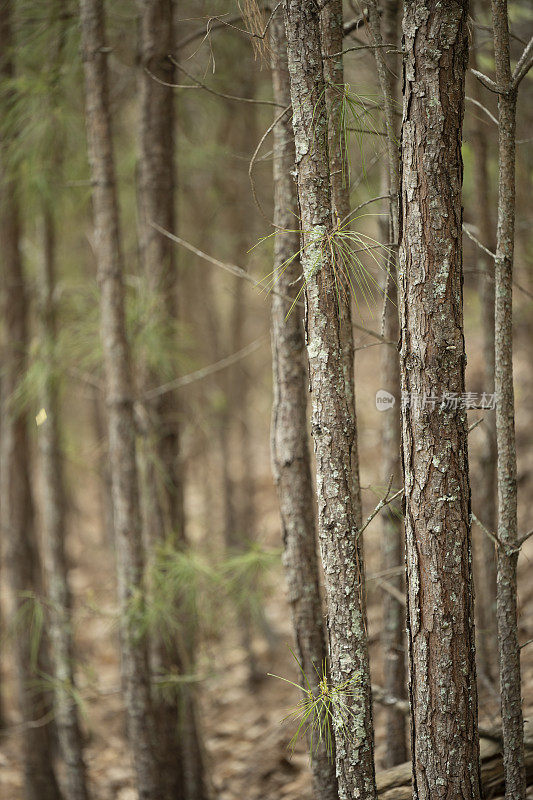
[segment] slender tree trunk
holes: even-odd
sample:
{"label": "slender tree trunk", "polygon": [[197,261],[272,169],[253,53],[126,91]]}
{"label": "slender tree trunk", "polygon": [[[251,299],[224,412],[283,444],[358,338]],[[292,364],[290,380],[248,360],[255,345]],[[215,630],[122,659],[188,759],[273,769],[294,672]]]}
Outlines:
{"label": "slender tree trunk", "polygon": [[[173,89],[160,83],[174,83],[174,67],[169,58],[174,45],[173,5],[171,0],[144,0],[141,4],[140,37],[140,89],[141,111],[139,176],[139,232],[141,260],[155,313],[159,314],[163,324],[176,318],[176,268],[173,243],[152,226],[152,222],[171,232],[175,227],[174,99]],[[143,519],[146,545],[151,552],[169,537],[177,544],[184,541],[182,483],[179,471],[178,406],[176,392],[170,392],[145,403],[147,429],[143,447]],[[157,719],[159,761],[164,795],[168,800],[185,798],[184,745],[179,734],[179,713],[180,697],[159,692],[155,688],[154,713]],[[178,646],[154,632],[151,644],[151,665],[154,679],[174,671],[183,672]],[[148,372],[145,367],[142,384],[147,390],[162,382],[162,376]]]}
{"label": "slender tree trunk", "polygon": [[332,209],[329,186],[328,128],[320,33],[320,12],[317,5],[293,0],[284,0],[298,185],[299,214],[302,227],[302,265],[306,286],[306,326],[313,413],[312,417],[317,476],[318,528],[325,578],[332,685],[349,709],[351,720],[347,730],[335,714],[336,757],[339,795],[342,799],[374,800],[376,796],[373,754],[373,737],[368,654],[364,603],[363,568],[357,537],[361,521],[355,453],[357,448],[353,394],[344,351],[346,333],[337,302],[334,268],[327,239],[331,231]]}
{"label": "slender tree trunk", "polygon": [[[390,246],[390,256],[383,282],[384,302],[381,334],[389,341],[397,342],[399,334],[396,279],[399,229],[399,174],[400,170],[396,105],[399,62],[394,54],[387,55],[382,42],[395,46],[398,40],[400,0],[387,0],[382,5],[381,21],[376,2],[368,2],[369,27],[373,44],[378,76],[383,96],[388,158],[382,173],[382,195],[390,195],[385,204],[387,218],[382,218],[381,231],[383,241]],[[399,359],[397,350],[391,346],[383,346],[381,352],[382,387],[396,398],[397,403],[382,414],[382,480],[385,486],[394,475],[392,490],[401,488],[401,454],[399,405],[400,391]],[[403,605],[388,592],[383,592],[383,605],[382,640],[384,664],[384,690],[389,696],[404,698],[406,693],[405,646],[405,614]],[[382,516],[382,569],[387,570],[403,564],[403,525],[399,505],[391,505]],[[406,718],[396,706],[390,705],[386,713],[386,754],[383,765],[388,768],[407,760]],[[402,575],[387,579],[398,591],[404,592]]]}
{"label": "slender tree trunk", "polygon": [[[248,550],[257,539],[255,492],[256,488],[251,395],[253,387],[248,365],[244,363],[237,363],[227,370],[226,377],[227,404],[226,409],[226,423],[228,443],[237,457],[233,462],[234,469],[229,475],[228,488],[231,494],[227,497],[228,523],[233,518],[233,527],[226,527],[226,545],[234,554]],[[249,242],[256,229],[255,208],[244,202],[239,172],[235,172],[230,183],[229,208],[231,212],[229,226],[234,238],[234,248],[237,262],[242,259],[249,247]],[[230,314],[229,352],[236,352],[245,346],[250,322],[246,300],[246,282],[237,277],[232,288],[233,298]],[[261,608],[253,615],[250,604],[241,604],[238,610],[239,622],[243,644],[247,657],[250,683],[258,683],[264,677],[258,665],[253,643],[254,628],[257,623],[263,626],[268,637],[270,633]],[[251,154],[257,143],[257,112],[255,104],[247,104],[232,143],[240,157]],[[253,99],[256,91],[256,81],[254,73],[244,74],[239,93],[243,96]]]}
{"label": "slender tree trunk", "polygon": [[[142,69],[140,79],[141,122],[139,175],[140,244],[141,258],[149,286],[162,316],[175,321],[177,314],[177,296],[175,247],[172,242],[153,227],[154,222],[169,232],[175,230],[175,180],[174,135],[175,121],[173,89],[163,85],[159,81],[173,83],[175,70],[170,58],[175,42],[173,16],[175,4],[170,0],[141,0],[140,60]],[[178,399],[175,392],[168,392],[150,403],[149,411],[165,478],[165,501],[163,510],[167,529],[179,542],[184,534],[183,480],[180,471],[178,413]],[[162,532],[156,528],[154,538],[159,538]]]}
{"label": "slender tree trunk", "polygon": [[[520,655],[517,622],[517,571],[518,549],[517,512],[517,476],[512,353],[513,349],[512,299],[515,211],[515,180],[516,110],[517,90],[510,88],[498,95],[499,127],[499,164],[497,241],[495,271],[495,369],[498,507],[498,538],[501,543],[497,555],[497,607],[501,704],[506,800],[523,800],[526,795]],[[492,0],[496,82],[501,87],[511,87],[510,51],[507,6],[506,0]]]}
{"label": "slender tree trunk", "polygon": [[[40,402],[46,413],[46,418],[39,428],[39,444],[41,459],[43,494],[42,521],[48,589],[51,656],[55,682],[55,711],[60,751],[65,765],[65,788],[67,800],[87,800],[88,796],[86,771],[83,752],[83,740],[75,694],[75,657],[72,624],[71,596],[69,587],[67,559],[65,551],[66,529],[65,511],[66,503],[60,430],[59,367],[56,358],[57,334],[56,287],[56,219],[53,205],[48,199],[43,202],[43,251],[38,278],[39,292],[39,319],[46,373]],[[50,114],[55,118],[60,99],[57,94],[60,69],[62,64],[65,32],[62,25],[59,30],[57,46],[50,62]],[[63,155],[61,138],[59,134],[51,157],[51,174],[58,181],[62,170]],[[60,9],[54,2],[51,8],[50,23],[58,22]]]}
{"label": "slender tree trunk", "polygon": [[[478,601],[476,605],[477,627],[478,666],[492,682],[496,679],[497,667],[496,567],[496,557],[494,544],[486,535],[482,534],[479,558],[475,559],[474,567],[479,559],[479,574],[476,586]],[[491,192],[488,170],[488,143],[486,122],[477,114],[473,114],[473,156],[474,164],[473,175],[475,191],[477,219],[480,240],[492,253],[496,250],[495,229],[490,211]],[[484,382],[483,390],[487,393],[494,394],[495,357],[494,334],[494,312],[495,298],[494,275],[494,260],[479,248],[478,255],[482,334],[483,338]],[[484,440],[480,463],[481,476],[478,493],[479,513],[481,520],[490,531],[497,531],[497,467],[496,414],[486,413],[484,420]],[[472,96],[479,102],[483,103],[482,90],[479,81],[474,79],[472,86]],[[477,69],[476,50],[473,46],[471,54],[472,68]]]}
{"label": "slender tree trunk", "polygon": [[[274,222],[280,228],[275,238],[275,270],[277,294],[272,295],[273,402],[271,440],[273,472],[279,499],[283,534],[284,552],[283,558],[298,658],[315,696],[319,690],[319,678],[326,660],[326,646],[320,586],[314,511],[315,501],[311,473],[307,421],[307,379],[303,318],[299,305],[291,309],[291,302],[280,295],[295,294],[294,287],[302,275],[299,258],[287,263],[299,249],[299,234],[293,230],[297,213],[297,191],[292,173],[295,157],[291,118],[288,113],[274,128]],[[271,22],[272,79],[275,101],[283,106],[290,106],[290,92],[283,19],[278,13]],[[328,757],[324,741],[312,750],[313,791],[317,800],[336,800],[338,795],[334,759]]]}
{"label": "slender tree trunk", "polygon": [[48,583],[51,651],[55,682],[55,713],[61,754],[66,766],[66,799],[71,800],[87,800],[88,796],[82,739],[76,702],[72,691],[75,686],[74,669],[74,653],[72,633],[71,604],[65,548],[65,499],[59,426],[59,401],[54,350],[57,336],[55,298],[55,261],[56,253],[55,222],[52,209],[44,209],[44,241],[42,267],[40,277],[40,317],[42,341],[44,345],[47,371],[41,402],[47,416],[39,429],[39,441],[41,457],[43,486],[43,504],[42,515]]}
{"label": "slender tree trunk", "polygon": [[93,189],[93,205],[100,298],[101,335],[103,350],[108,413],[109,452],[113,493],[118,582],[121,616],[122,673],[124,687],[129,739],[134,758],[140,800],[154,800],[161,797],[158,768],[155,750],[155,732],[151,706],[147,640],[139,636],[132,614],[132,601],[144,603],[143,565],[137,473],[133,400],[134,393],[128,341],[126,337],[122,259],[111,132],[103,7],[102,0],[81,0],[80,4],[83,58],[85,77],[87,137]]}
{"label": "slender tree trunk", "polygon": [[461,190],[462,186],[461,136],[464,105],[464,85],[468,54],[467,3],[442,4],[439,0],[406,2],[404,21],[404,109],[402,135],[401,220],[399,301],[401,326],[402,435],[404,475],[408,604],[407,608],[414,794],[420,800],[437,798],[479,800],[480,784],[470,530],[470,493],[468,467],[466,408],[460,401],[464,388],[465,357],[462,306]]}
{"label": "slender tree trunk", "polygon": [[[11,170],[11,165],[4,160],[8,142],[2,142],[0,169],[0,240],[2,244],[2,314],[4,325],[2,390],[4,399],[1,432],[1,452],[0,521],[13,606],[15,664],[19,706],[25,727],[22,738],[25,800],[60,800],[61,795],[54,771],[50,726],[43,723],[50,714],[50,706],[44,692],[30,685],[46,670],[41,640],[37,649],[37,663],[34,657],[35,644],[27,615],[33,611],[32,602],[40,602],[41,588],[41,568],[34,526],[33,502],[30,480],[31,459],[26,414],[15,405],[13,397],[25,372],[28,341],[27,320],[27,297],[20,248],[20,217],[17,194],[16,177]],[[0,79],[3,83],[13,80],[14,72],[12,57],[11,4],[5,1],[0,8]],[[4,85],[2,95],[2,114],[11,112],[15,97]],[[37,720],[41,721],[41,725],[32,725]]]}

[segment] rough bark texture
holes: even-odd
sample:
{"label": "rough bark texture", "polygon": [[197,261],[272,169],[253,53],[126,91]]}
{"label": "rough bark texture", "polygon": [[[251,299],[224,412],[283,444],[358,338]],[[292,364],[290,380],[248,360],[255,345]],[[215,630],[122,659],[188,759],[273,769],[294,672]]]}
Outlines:
{"label": "rough bark texture", "polygon": [[88,796],[82,739],[77,706],[72,690],[75,686],[70,594],[65,549],[65,499],[59,426],[60,412],[54,350],[57,336],[55,302],[55,222],[52,209],[44,209],[44,244],[40,279],[40,317],[42,344],[45,349],[46,368],[47,372],[40,401],[48,416],[39,429],[39,443],[41,459],[43,496],[42,521],[45,546],[45,562],[47,571],[48,597],[50,602],[49,629],[55,683],[55,715],[61,754],[66,766],[65,777],[65,795],[68,800],[87,800]]}
{"label": "rough bark texture", "polygon": [[[494,543],[482,532],[478,556],[474,541],[474,571],[478,600],[476,607],[478,666],[492,682],[497,679],[496,559]],[[491,194],[488,170],[488,151],[487,124],[476,112],[473,116],[473,175],[476,201],[477,225],[481,242],[493,253],[496,249],[495,226],[490,212]],[[489,531],[497,531],[497,464],[496,413],[485,413],[483,429],[484,439],[480,462],[481,479],[478,487],[479,517]],[[494,309],[495,303],[494,260],[478,247],[479,283],[483,340],[484,377],[483,391],[492,394],[494,390],[495,360],[494,331]],[[483,104],[483,91],[478,79],[473,79],[472,97]],[[477,69],[476,48],[472,46],[471,57],[471,67]]]}
{"label": "rough bark texture", "polygon": [[[498,95],[499,120],[499,154],[498,221],[495,272],[495,373],[496,409],[498,508],[498,539],[502,544],[497,553],[497,606],[502,724],[506,789],[506,800],[522,800],[525,796],[524,748],[520,656],[517,623],[517,563],[518,559],[517,502],[517,476],[512,352],[513,347],[512,300],[515,211],[516,89]],[[507,0],[492,0],[496,81],[501,88],[511,85]]]}
{"label": "rough bark texture", "polygon": [[[500,743],[501,729],[494,729],[492,738],[481,738],[480,748],[481,766],[481,781],[486,798],[499,797],[504,789],[504,774]],[[412,772],[411,763],[407,762],[390,769],[379,772],[377,778],[379,800],[415,800],[411,783]],[[533,782],[533,741],[531,737],[533,733],[529,725],[525,758],[527,782],[530,787]]]}
{"label": "rough bark texture", "polygon": [[[295,153],[291,119],[288,113],[274,128],[274,222],[280,229],[276,235],[274,260],[277,294],[272,295],[273,404],[271,433],[272,465],[280,505],[284,550],[283,558],[298,658],[314,694],[318,693],[319,677],[326,661],[326,646],[320,586],[314,508],[315,502],[311,473],[307,421],[307,376],[303,320],[300,306],[291,307],[291,302],[280,295],[291,296],[301,275],[301,264],[297,258],[284,267],[299,248],[299,233],[293,232],[297,209],[296,186],[293,175]],[[278,13],[270,24],[274,101],[283,106],[290,106],[290,92],[284,29],[282,16]],[[322,741],[312,753],[313,790],[317,800],[336,800],[338,795],[334,760],[329,758]]]}
{"label": "rough bark texture", "polygon": [[361,524],[354,469],[356,436],[353,396],[343,348],[345,333],[339,314],[334,269],[326,239],[332,223],[328,146],[328,117],[325,102],[325,88],[322,64],[319,7],[315,4],[284,0],[298,185],[299,214],[302,227],[302,265],[306,286],[306,312],[307,346],[312,397],[312,426],[316,459],[318,514],[318,529],[325,577],[330,653],[331,683],[339,690],[348,681],[348,692],[343,697],[353,715],[348,729],[343,729],[337,717],[335,728],[337,773],[340,798],[370,800],[376,797],[373,754],[373,737],[369,673],[363,590],[363,567],[356,534]]}
{"label": "rough bark texture", "polygon": [[412,397],[402,414],[408,604],[407,608],[414,795],[419,799],[476,800],[480,797],[479,756],[470,531],[470,494],[468,465],[466,409],[460,403],[440,401],[448,393],[460,398],[464,388],[465,357],[462,308],[461,192],[462,188],[461,140],[468,47],[467,32],[467,3],[411,0],[405,4],[404,29],[404,101],[402,139],[400,274],[401,366],[402,391]]}
{"label": "rough bark texture", "polygon": [[[388,216],[380,218],[381,239],[392,246],[387,271],[383,277],[384,301],[381,333],[388,341],[397,342],[399,334],[396,281],[399,226],[399,161],[398,128],[396,113],[399,61],[395,54],[386,54],[386,50],[380,46],[385,42],[395,46],[398,41],[400,6],[399,0],[386,0],[382,5],[381,20],[376,2],[368,2],[368,22],[373,44],[378,45],[374,50],[377,69],[384,105],[384,118],[387,135],[387,158],[382,173],[382,195],[391,195],[384,205]],[[381,387],[396,397],[396,404],[383,413],[381,433],[382,483],[387,486],[393,474],[392,492],[400,490],[402,478],[400,430],[400,380],[398,350],[391,346],[382,346],[381,351]],[[389,591],[384,591],[382,633],[384,684],[385,693],[393,697],[404,698],[406,694],[405,644],[405,614],[403,605]],[[392,504],[382,515],[382,570],[388,570],[403,564],[403,524],[399,504]],[[386,754],[383,766],[391,767],[407,760],[406,717],[392,704],[386,711]],[[400,575],[389,578],[390,583],[401,593],[404,589],[404,580]]]}
{"label": "rough bark texture", "polygon": [[[61,796],[53,768],[53,754],[49,724],[32,726],[32,721],[41,720],[51,711],[48,700],[42,691],[30,688],[32,682],[48,669],[43,660],[42,642],[38,649],[37,664],[33,658],[32,634],[27,615],[34,595],[40,597],[42,584],[40,562],[34,527],[33,503],[30,480],[31,461],[25,412],[14,404],[13,397],[25,372],[28,341],[27,320],[27,297],[20,248],[20,223],[16,179],[3,159],[9,142],[2,142],[0,169],[0,239],[2,243],[2,315],[4,327],[2,385],[4,403],[1,430],[1,451],[0,520],[6,567],[12,598],[12,614],[16,629],[13,637],[19,709],[25,726],[22,739],[22,756],[24,775],[24,795],[27,800],[60,800]],[[0,81],[10,81],[13,77],[11,22],[11,3],[3,2],[0,7]],[[3,87],[2,112],[7,113],[14,96]]]}
{"label": "rough bark texture", "polygon": [[87,137],[92,180],[95,245],[100,293],[100,320],[108,411],[109,451],[114,507],[118,584],[121,614],[122,675],[128,726],[128,734],[136,768],[138,789],[141,800],[154,800],[160,796],[150,693],[147,642],[134,628],[131,603],[134,595],[143,603],[143,557],[141,537],[133,406],[133,385],[128,344],[125,331],[123,272],[110,119],[108,81],[102,0],[80,0],[82,54],[85,78]]}

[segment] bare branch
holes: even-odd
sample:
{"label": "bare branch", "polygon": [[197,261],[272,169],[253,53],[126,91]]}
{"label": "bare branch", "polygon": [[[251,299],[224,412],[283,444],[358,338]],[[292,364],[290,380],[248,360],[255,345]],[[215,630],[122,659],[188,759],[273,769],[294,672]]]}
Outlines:
{"label": "bare branch", "polygon": [[483,422],[484,418],[482,416],[481,418],[477,420],[469,426],[468,431],[468,433],[472,432],[475,428]]}
{"label": "bare branch", "polygon": [[168,392],[191,384],[223,370],[243,359],[258,349],[263,344],[267,341],[268,336],[262,336],[234,353],[216,362],[206,366],[186,375],[179,377],[172,381],[148,391],[143,394],[143,399],[148,400],[162,395]]}
{"label": "bare branch", "polygon": [[499,539],[496,534],[488,530],[484,524],[480,521],[476,515],[472,512],[472,520],[495,544],[501,550],[509,557],[513,556],[519,552],[524,541],[528,539],[530,535],[533,535],[533,531],[526,535],[524,539],[519,541],[516,547],[511,546],[506,544]]}
{"label": "bare branch", "polygon": [[[238,13],[224,20],[221,15],[212,17],[207,20],[207,25],[191,32],[177,43],[177,49],[179,50],[198,39],[207,39],[212,32],[228,27],[243,35],[250,35],[250,32],[245,29],[239,28],[234,24],[242,20],[242,14]],[[365,16],[361,16],[344,23],[343,30],[345,37],[354,31],[365,25]],[[265,12],[270,10],[269,3],[262,7]]]}
{"label": "bare branch", "polygon": [[487,88],[494,93],[499,94],[508,94],[509,89],[498,86],[495,82],[483,73],[472,69],[471,71],[474,76]]}
{"label": "bare branch", "polygon": [[395,45],[387,43],[381,43],[377,44],[363,44],[347,48],[345,50],[325,56],[329,59],[343,56],[347,54],[347,53],[364,50],[370,50],[378,48],[383,48],[387,47],[392,49],[387,52],[394,52],[399,53],[403,52],[396,49]]}
{"label": "bare branch", "polygon": [[398,589],[387,581],[382,579],[376,579],[379,586],[385,591],[393,597],[400,605],[405,606],[406,604],[406,599],[403,593]]}
{"label": "bare branch", "polygon": [[512,87],[515,91],[521,82],[533,65],[533,36],[525,48],[514,70],[512,78]]}
{"label": "bare branch", "polygon": [[469,96],[465,96],[465,99],[472,103],[474,105],[480,108],[491,120],[493,122],[498,126],[499,124],[498,120],[492,113],[492,112],[476,99]]}
{"label": "bare branch", "polygon": [[525,542],[529,540],[533,535],[533,530],[530,530],[530,531],[523,535],[519,538],[518,546],[521,548]]}
{"label": "bare branch", "polygon": [[471,514],[472,520],[482,531],[482,532],[492,540],[497,547],[503,547],[502,543],[496,535],[487,529],[485,525],[480,521],[476,515],[472,512]]}
{"label": "bare branch", "polygon": [[268,289],[262,282],[255,279],[243,268],[228,262],[223,262],[205,253],[180,237],[166,230],[157,224],[152,222],[151,225],[163,235],[191,252],[200,258],[226,271],[235,276],[243,279],[263,291],[267,291],[299,305],[303,305],[290,296],[276,291],[272,288]]}
{"label": "bare branch", "polygon": [[287,106],[274,120],[268,127],[262,136],[253,154],[249,164],[248,173],[254,200],[261,214],[269,224],[281,231],[283,229],[272,221],[265,213],[258,197],[253,176],[253,169],[259,152],[265,140],[274,128],[291,108],[291,106]]}
{"label": "bare branch", "polygon": [[196,89],[200,88],[215,96],[225,99],[235,101],[259,105],[266,105],[276,107],[283,107],[274,101],[266,100],[260,100],[253,98],[249,98],[227,94],[213,89],[188,72],[173,56],[169,55],[170,61],[191,80],[197,85],[195,86],[185,85],[166,82],[158,78],[151,72],[147,70],[148,74],[159,83],[170,88],[183,89]]}
{"label": "bare branch", "polygon": [[[496,260],[496,254],[494,253],[479,241],[472,233],[464,223],[462,227],[465,234],[482,250],[489,256],[494,260]],[[524,287],[515,280],[513,278],[513,285],[520,291],[524,294],[531,299],[533,299],[533,293]],[[486,275],[486,273],[483,273],[486,277],[493,281],[495,280],[490,276]]]}
{"label": "bare branch", "polygon": [[358,539],[376,516],[384,507],[388,505],[401,495],[402,495],[404,491],[403,487],[390,497],[389,497],[394,477],[395,476],[391,475],[385,495],[369,516],[366,521],[356,534],[356,539]]}
{"label": "bare branch", "polygon": [[490,257],[494,260],[496,259],[496,254],[494,253],[484,245],[473,235],[467,226],[463,223],[462,228],[463,232],[484,252]]}

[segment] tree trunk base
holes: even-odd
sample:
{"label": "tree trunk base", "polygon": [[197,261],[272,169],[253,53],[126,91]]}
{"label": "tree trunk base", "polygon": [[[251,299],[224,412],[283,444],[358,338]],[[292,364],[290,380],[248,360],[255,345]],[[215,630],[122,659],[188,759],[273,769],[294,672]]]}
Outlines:
{"label": "tree trunk base", "polygon": [[[503,795],[504,791],[504,780],[501,741],[501,730],[494,729],[494,738],[486,738],[480,735],[481,777],[483,789],[487,798]],[[380,800],[413,800],[412,785],[411,787],[412,773],[411,761],[377,773],[376,778],[378,790],[378,796]],[[525,757],[526,779],[528,786],[533,785],[533,722],[525,725]]]}

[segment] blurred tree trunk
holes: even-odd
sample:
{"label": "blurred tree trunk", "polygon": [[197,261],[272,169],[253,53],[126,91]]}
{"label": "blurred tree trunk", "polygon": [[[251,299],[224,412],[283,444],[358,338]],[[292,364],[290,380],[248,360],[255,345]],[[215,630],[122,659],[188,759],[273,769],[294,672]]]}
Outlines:
{"label": "blurred tree trunk", "polygon": [[[138,176],[139,239],[141,261],[149,293],[151,314],[158,315],[163,326],[176,318],[176,268],[173,243],[152,226],[153,222],[172,233],[175,221],[174,196],[175,167],[174,160],[174,90],[158,82],[174,83],[174,68],[168,57],[172,51],[174,39],[172,4],[170,0],[143,1],[141,5],[140,34],[140,151]],[[176,392],[170,392],[145,401],[146,425],[140,454],[144,536],[149,558],[157,559],[157,547],[169,539],[175,543],[181,542],[184,533],[182,507],[177,516],[169,513],[176,500],[181,500],[181,480],[176,473],[179,456]],[[179,696],[173,692],[166,692],[156,685],[165,675],[184,672],[175,638],[170,643],[167,636],[155,630],[151,632],[151,667],[154,690],[154,715],[157,719],[158,757],[162,790],[165,798],[180,800],[186,797],[184,771],[184,743],[179,735]],[[141,386],[148,391],[163,382],[163,377],[144,364],[141,368]]]}
{"label": "blurred tree trunk", "polygon": [[[383,98],[388,157],[382,169],[382,195],[390,195],[384,205],[388,216],[380,218],[381,239],[389,246],[388,271],[384,273],[383,285],[384,301],[381,333],[391,342],[397,342],[399,335],[399,326],[397,302],[397,270],[399,223],[399,140],[396,112],[398,92],[399,58],[382,47],[384,42],[397,47],[400,16],[400,0],[384,0],[380,17],[376,2],[368,2],[369,25],[377,70]],[[396,347],[386,345],[381,347],[381,387],[396,397],[396,405],[382,413],[381,441],[382,445],[382,482],[386,487],[393,475],[392,492],[398,491],[402,484],[400,428],[400,378],[398,353]],[[384,689],[387,695],[403,699],[406,695],[405,642],[405,615],[403,605],[389,592],[383,591],[383,629],[382,638],[384,665]],[[393,503],[382,515],[382,567],[384,571],[403,565],[403,522],[399,503]],[[393,705],[386,710],[386,755],[383,766],[389,768],[407,760],[406,717]],[[400,592],[404,591],[404,578],[400,575],[386,579]]]}
{"label": "blurred tree trunk", "polygon": [[[2,390],[1,463],[0,513],[6,572],[12,595],[12,630],[19,706],[23,722],[23,761],[25,781],[25,796],[31,800],[60,797],[53,769],[53,750],[54,738],[50,723],[52,712],[47,695],[42,688],[32,689],[31,683],[50,673],[48,655],[45,651],[45,636],[31,623],[42,601],[42,570],[34,524],[33,497],[31,487],[31,448],[28,435],[26,410],[20,405],[25,401],[17,394],[26,371],[26,353],[28,346],[27,316],[28,304],[20,250],[20,217],[16,178],[6,156],[0,165],[0,238],[3,247],[2,308],[4,325]],[[10,5],[4,4],[0,16],[0,72],[3,83],[3,113],[10,113],[13,96],[7,82],[13,78]],[[7,153],[10,142],[3,141],[2,154]]]}
{"label": "blurred tree trunk", "polygon": [[48,587],[51,652],[55,683],[55,713],[61,754],[66,766],[66,799],[71,800],[86,800],[88,796],[82,739],[77,705],[74,696],[75,681],[74,672],[74,645],[72,636],[71,603],[65,547],[65,498],[59,424],[60,413],[55,355],[57,336],[55,292],[56,230],[53,208],[44,208],[44,240],[42,264],[39,281],[41,338],[45,350],[46,376],[40,401],[47,417],[39,428],[39,442],[42,468],[43,496],[42,519]]}
{"label": "blurred tree trunk", "polygon": [[[39,439],[43,492],[42,521],[48,596],[50,602],[49,615],[51,654],[55,683],[55,714],[61,755],[65,763],[65,787],[67,800],[88,800],[87,782],[83,751],[83,740],[75,694],[75,658],[73,637],[71,600],[65,544],[67,531],[65,517],[66,503],[60,429],[59,371],[60,366],[57,362],[57,316],[56,301],[57,289],[56,266],[57,251],[56,230],[57,225],[54,203],[47,197],[43,203],[43,255],[38,276],[39,314],[41,345],[44,349],[45,375],[40,402],[47,418],[39,426]],[[62,63],[65,34],[64,25],[61,18],[56,49],[51,58],[49,100],[52,121],[56,121],[59,104],[58,85]],[[59,182],[62,171],[63,156],[61,130],[58,124],[54,150],[51,154],[52,179]],[[50,9],[50,25],[59,20],[60,6],[55,2]]]}
{"label": "blurred tree trunk", "polygon": [[[41,603],[42,576],[34,524],[33,501],[30,481],[31,459],[26,413],[16,404],[21,401],[14,396],[26,371],[26,351],[28,346],[27,309],[28,304],[20,248],[20,218],[16,179],[6,153],[13,142],[4,141],[1,148],[0,177],[0,237],[3,259],[2,284],[2,314],[4,325],[2,389],[4,401],[1,431],[1,452],[0,520],[13,606],[13,635],[18,701],[24,727],[22,737],[25,800],[60,800],[61,795],[54,771],[51,730],[45,719],[51,718],[49,702],[43,690],[31,684],[48,672],[43,650],[43,640],[31,624],[35,603]],[[0,7],[0,79],[2,83],[2,114],[12,114],[16,100],[10,82],[14,79],[11,4],[5,1]]]}
{"label": "blurred tree trunk", "polygon": [[335,273],[329,242],[332,225],[332,205],[330,193],[330,165],[328,151],[328,113],[326,107],[320,31],[320,12],[317,5],[285,0],[284,4],[298,184],[299,210],[302,228],[302,266],[305,280],[307,347],[312,398],[312,427],[316,459],[318,511],[318,530],[325,576],[332,692],[347,706],[344,710],[351,720],[348,726],[342,723],[338,709],[334,709],[337,773],[341,800],[373,800],[376,796],[373,753],[373,734],[364,597],[363,563],[357,537],[361,524],[357,461],[357,442],[353,389],[346,350],[347,338],[345,307],[339,307]]}
{"label": "blurred tree trunk", "polygon": [[[152,222],[171,232],[175,230],[174,90],[162,84],[174,82],[175,70],[170,57],[175,44],[174,5],[170,0],[143,1],[142,8],[140,45],[141,132],[140,139],[139,191],[140,243],[141,258],[155,312],[161,315],[162,329],[167,321],[172,325],[177,319],[177,270],[174,244],[152,226]],[[170,537],[176,548],[186,545],[179,423],[179,404],[176,392],[166,392],[145,404],[148,420],[148,434],[145,440],[144,477],[144,496],[146,540],[151,550]],[[169,798],[187,797],[201,800],[206,796],[203,756],[198,734],[192,688],[185,685],[176,697],[160,696],[155,700],[160,740],[159,757]],[[156,635],[152,650],[153,669],[158,674],[192,671],[194,662],[194,642],[189,620],[184,619],[182,628],[172,645]],[[148,390],[161,382],[162,376],[146,374],[143,383]]]}
{"label": "blurred tree trunk", "polygon": [[[248,551],[257,540],[255,491],[256,492],[253,432],[253,410],[251,404],[252,383],[247,362],[238,362],[226,371],[225,380],[227,402],[226,408],[225,432],[233,459],[226,477],[227,496],[226,501],[227,516],[225,528],[226,546],[234,555]],[[255,211],[243,196],[242,171],[237,170],[230,176],[228,206],[230,216],[228,227],[232,234],[236,262],[240,264],[246,255],[257,229]],[[249,342],[247,332],[250,326],[249,306],[245,293],[249,291],[244,280],[237,278],[232,285],[233,299],[231,306],[229,325],[229,352],[237,352]],[[254,623],[259,623],[270,634],[261,606],[248,602],[250,598],[237,609],[243,644],[247,656],[249,679],[254,684],[265,676],[259,669],[253,643]],[[252,102],[244,106],[241,118],[231,118],[233,128],[238,125],[231,142],[238,158],[250,158],[257,143],[257,108]],[[256,76],[252,70],[244,74],[240,83],[239,95],[253,99],[256,92]]]}
{"label": "blurred tree trunk", "polygon": [[125,323],[125,300],[123,282],[123,272],[111,131],[103,6],[102,0],[81,0],[80,5],[83,59],[85,78],[87,135],[89,158],[93,187],[93,205],[96,254],[100,292],[100,314],[108,415],[109,452],[113,494],[121,632],[122,672],[130,744],[133,754],[140,800],[154,800],[161,797],[159,769],[155,749],[155,730],[151,704],[147,640],[136,630],[134,604],[139,603],[142,611],[145,602],[143,553],[142,548],[136,458],[135,428],[133,408],[134,391]]}
{"label": "blurred tree trunk", "polygon": [[495,271],[495,375],[497,454],[498,516],[497,536],[500,543],[497,554],[497,608],[503,750],[506,800],[523,800],[526,795],[520,653],[517,620],[517,565],[519,552],[517,522],[517,475],[513,373],[513,323],[512,310],[516,188],[515,183],[516,117],[517,85],[513,88],[510,61],[510,44],[507,0],[492,0],[492,6],[496,83],[502,89],[498,95],[499,149],[498,217]]}
{"label": "blurred tree trunk", "polygon": [[[489,680],[494,681],[497,677],[496,563],[495,545],[486,535],[482,533],[476,592],[479,600],[476,604],[477,628],[478,665]],[[475,210],[480,241],[493,253],[496,249],[495,227],[491,218],[490,207],[491,194],[488,169],[489,145],[487,134],[487,122],[476,112],[473,116],[473,152],[474,168],[473,173],[476,201]],[[480,476],[478,497],[480,518],[489,531],[494,532],[497,528],[497,466],[496,415],[490,412],[484,415],[483,432],[485,436],[480,463]],[[479,284],[483,341],[484,379],[483,392],[494,394],[495,355],[494,338],[494,310],[495,298],[493,258],[478,248]],[[482,88],[478,80],[474,79],[472,85],[473,98],[483,104]],[[477,70],[476,33],[473,27],[473,46],[471,52],[471,67]]]}
{"label": "blurred tree trunk", "polygon": [[401,224],[399,297],[401,328],[401,378],[404,397],[402,419],[408,597],[408,630],[414,795],[421,800],[442,796],[480,799],[479,752],[470,531],[470,498],[466,409],[463,403],[465,359],[462,304],[462,170],[461,147],[465,76],[468,54],[467,3],[442,4],[436,0],[416,0],[405,5],[404,117],[402,135]]}
{"label": "blurred tree trunk", "polygon": [[[299,249],[299,234],[294,228],[298,213],[296,185],[292,174],[295,158],[293,132],[291,118],[288,112],[274,128],[274,221],[278,229],[275,239],[274,265],[276,294],[272,295],[273,402],[271,439],[273,472],[279,499],[283,534],[284,552],[283,558],[298,658],[314,696],[318,696],[320,680],[327,656],[320,585],[315,522],[315,500],[311,474],[307,421],[307,371],[302,311],[298,304],[291,308],[291,301],[285,298],[296,294],[295,287],[301,278],[301,264],[298,258],[289,261]],[[274,100],[282,106],[290,106],[290,91],[283,18],[278,12],[271,22],[271,53]],[[334,757],[329,758],[324,741],[310,742],[312,753],[313,788],[316,800],[335,800],[338,796]]]}

